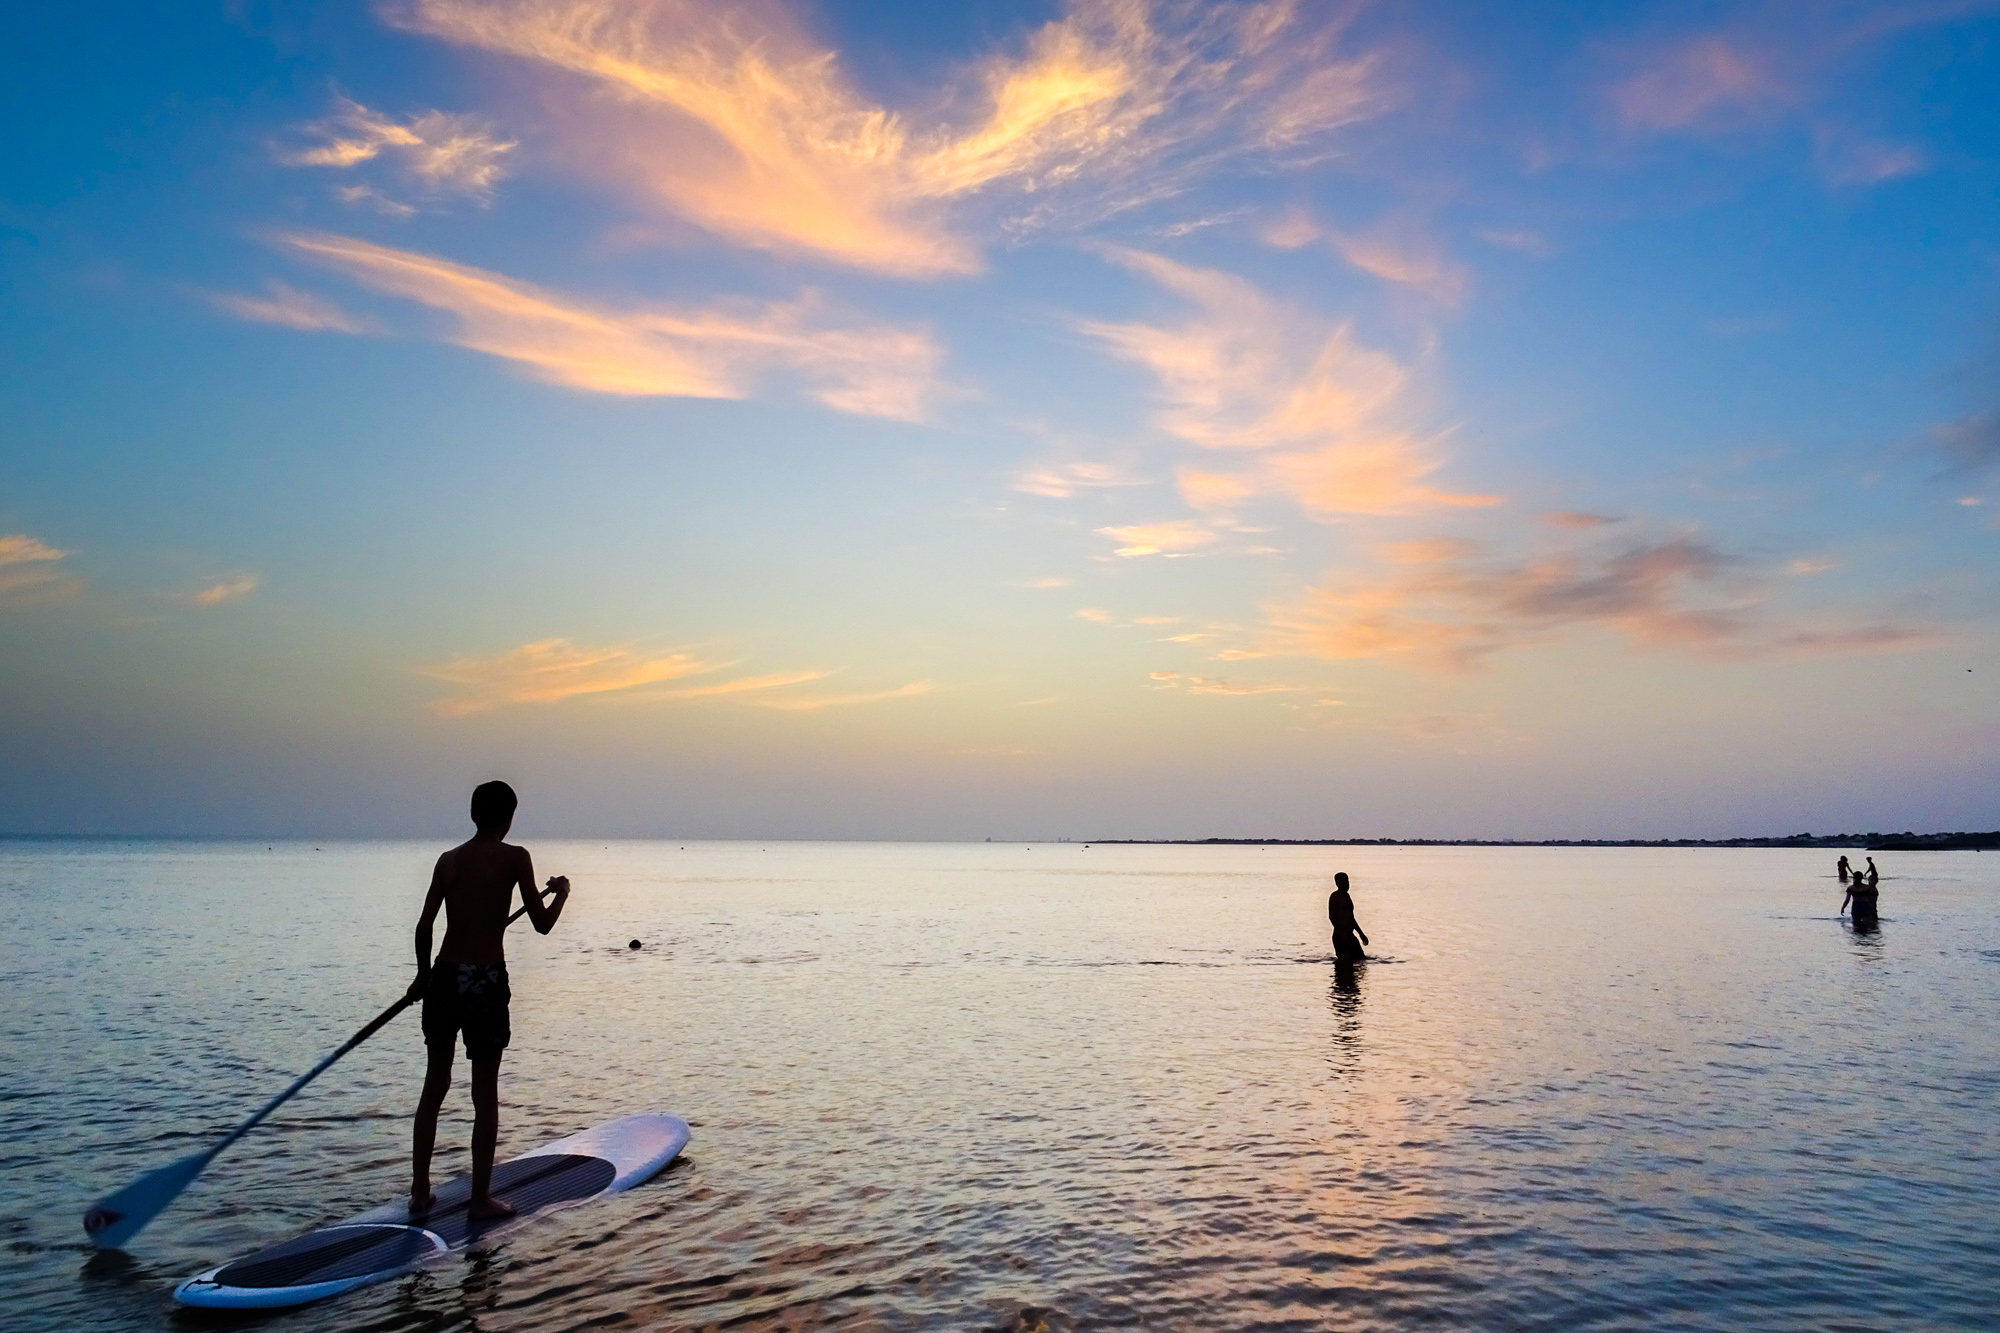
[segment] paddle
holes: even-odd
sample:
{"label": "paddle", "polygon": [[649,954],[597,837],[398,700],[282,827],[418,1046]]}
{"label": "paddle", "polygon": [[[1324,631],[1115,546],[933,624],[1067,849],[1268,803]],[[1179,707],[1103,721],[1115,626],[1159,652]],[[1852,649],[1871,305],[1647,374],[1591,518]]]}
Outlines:
{"label": "paddle", "polygon": [[[120,1248],[168,1206],[205,1168],[207,1164],[351,1050],[376,1033],[415,1001],[407,993],[215,1144],[154,1171],[98,1201],[85,1215],[82,1223],[93,1244],[102,1249]],[[525,904],[508,918],[509,926],[527,911]],[[545,889],[537,897],[546,900],[550,891]]]}

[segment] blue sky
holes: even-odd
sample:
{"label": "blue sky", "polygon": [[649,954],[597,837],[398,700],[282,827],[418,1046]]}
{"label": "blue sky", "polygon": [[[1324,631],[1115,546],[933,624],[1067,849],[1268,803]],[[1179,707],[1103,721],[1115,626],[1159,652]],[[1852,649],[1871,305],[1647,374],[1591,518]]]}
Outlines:
{"label": "blue sky", "polygon": [[1993,827],[2000,426],[2000,5],[1925,5],[909,5],[419,0],[395,5],[47,10],[13,17],[0,92],[14,126],[1,201],[0,804],[13,831],[425,833],[453,828],[468,785],[499,773],[524,791],[523,831],[762,836],[1616,836]]}

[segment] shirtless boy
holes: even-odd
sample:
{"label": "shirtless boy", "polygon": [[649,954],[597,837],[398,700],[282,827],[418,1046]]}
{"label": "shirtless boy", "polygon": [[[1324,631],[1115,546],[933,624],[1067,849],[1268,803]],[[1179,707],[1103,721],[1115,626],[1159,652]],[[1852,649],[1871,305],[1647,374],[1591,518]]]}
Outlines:
{"label": "shirtless boy", "polygon": [[[415,933],[418,973],[407,994],[423,1001],[422,1028],[428,1052],[428,1068],[413,1131],[413,1175],[409,1208],[413,1217],[425,1214],[436,1200],[428,1181],[438,1113],[452,1080],[456,1038],[461,1031],[471,1065],[474,1111],[472,1190],[466,1214],[473,1219],[505,1218],[515,1210],[489,1195],[498,1131],[497,1077],[502,1054],[510,1039],[504,933],[517,886],[535,930],[546,935],[556,924],[570,891],[566,877],[550,878],[551,904],[534,889],[534,873],[528,851],[505,843],[518,800],[506,783],[492,780],[476,788],[470,801],[475,837],[440,855]],[[447,909],[447,929],[434,963],[431,957],[433,923],[441,905]]]}

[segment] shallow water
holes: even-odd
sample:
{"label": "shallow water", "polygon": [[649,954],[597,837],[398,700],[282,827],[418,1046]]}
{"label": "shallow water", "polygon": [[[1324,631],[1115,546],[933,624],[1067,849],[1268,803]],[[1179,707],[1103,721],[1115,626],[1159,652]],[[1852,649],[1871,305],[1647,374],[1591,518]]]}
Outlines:
{"label": "shallow water", "polygon": [[[1258,848],[531,842],[540,874],[569,873],[577,891],[554,935],[510,934],[515,1039],[503,1070],[502,1156],[633,1110],[673,1111],[694,1126],[687,1157],[649,1186],[523,1225],[490,1248],[315,1307],[252,1321],[281,1330],[684,1328],[1992,1329],[1999,1288],[2000,855],[1937,853],[1885,856],[1880,932],[1858,937],[1837,919],[1831,851]],[[205,1328],[217,1320],[172,1309],[170,1286],[192,1271],[387,1200],[406,1185],[407,1120],[423,1062],[416,1017],[406,1014],[227,1154],[121,1256],[92,1256],[77,1221],[91,1199],[226,1129],[399,995],[433,845],[0,841],[0,882],[12,937],[0,959],[0,1099],[10,1130],[0,1151],[0,1311],[9,1330]],[[1340,971],[1328,960],[1324,880],[1347,868],[1375,961]],[[463,1168],[469,1122],[462,1070],[440,1134],[444,1171]]]}

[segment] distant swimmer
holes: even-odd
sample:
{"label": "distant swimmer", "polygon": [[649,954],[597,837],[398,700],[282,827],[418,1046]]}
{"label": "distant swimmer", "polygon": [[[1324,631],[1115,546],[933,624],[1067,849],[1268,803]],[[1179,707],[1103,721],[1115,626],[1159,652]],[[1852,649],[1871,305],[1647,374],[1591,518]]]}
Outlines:
{"label": "distant swimmer", "polygon": [[1344,871],[1335,875],[1335,888],[1329,898],[1329,918],[1333,928],[1332,940],[1337,961],[1348,962],[1364,960],[1366,956],[1362,947],[1370,941],[1359,925],[1350,893],[1349,877]]}
{"label": "distant swimmer", "polygon": [[1837,867],[1837,873],[1838,881],[1844,884],[1848,882],[1850,875],[1850,862],[1848,857],[1844,854],[1838,858]]}
{"label": "distant swimmer", "polygon": [[[551,878],[552,902],[546,905],[536,887],[528,850],[504,842],[517,806],[517,796],[507,784],[494,780],[476,787],[470,803],[476,836],[439,857],[414,937],[419,972],[408,993],[422,1000],[422,1029],[428,1052],[428,1068],[413,1126],[413,1172],[409,1208],[413,1217],[425,1214],[436,1200],[428,1182],[439,1110],[452,1081],[455,1047],[461,1032],[470,1063],[473,1106],[472,1185],[466,1216],[483,1220],[511,1216],[515,1209],[489,1195],[498,1131],[497,1074],[510,1034],[510,991],[504,953],[504,931],[517,887],[536,931],[546,935],[555,925],[571,892],[566,877]],[[433,923],[441,907],[447,911],[447,929],[434,961],[431,956]]]}
{"label": "distant swimmer", "polygon": [[1865,874],[1868,885],[1872,889],[1878,884],[1880,876],[1878,870],[1873,861],[1872,857],[1866,857],[1867,867]]}

